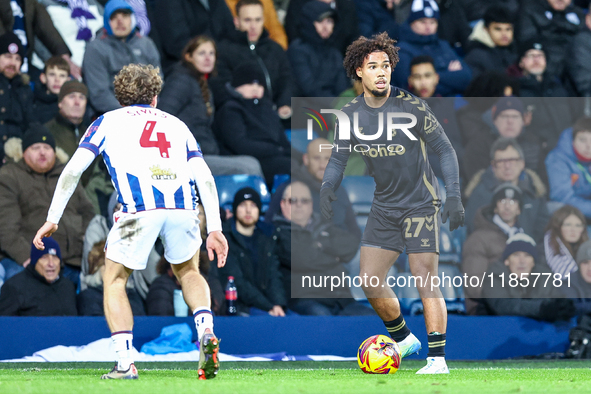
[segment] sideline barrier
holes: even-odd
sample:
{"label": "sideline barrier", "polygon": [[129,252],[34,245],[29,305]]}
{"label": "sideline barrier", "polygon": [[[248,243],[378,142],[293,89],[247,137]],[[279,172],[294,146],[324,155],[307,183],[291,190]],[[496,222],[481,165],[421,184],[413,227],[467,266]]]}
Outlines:
{"label": "sideline barrier", "polygon": [[[222,339],[222,352],[230,354],[256,354],[284,352],[290,355],[333,355],[349,357],[355,356],[359,345],[369,336],[380,333],[387,334],[383,324],[378,317],[328,317],[290,316],[282,318],[262,316],[258,317],[215,317],[215,334]],[[448,330],[446,356],[448,360],[470,360],[499,359],[552,352],[564,352],[568,344],[568,333],[574,322],[552,324],[519,317],[480,317],[449,315],[448,320]],[[32,355],[36,351],[57,345],[80,346],[110,335],[105,319],[101,317],[0,317],[0,331],[3,335],[0,344],[0,360],[19,358]],[[161,317],[135,317],[134,334],[134,345],[138,350],[145,343],[159,336],[162,327],[187,321],[191,327],[196,338],[194,323],[191,318]],[[405,321],[424,346],[419,356],[413,355],[410,359],[424,359],[427,354],[427,341],[423,316],[407,316]]]}

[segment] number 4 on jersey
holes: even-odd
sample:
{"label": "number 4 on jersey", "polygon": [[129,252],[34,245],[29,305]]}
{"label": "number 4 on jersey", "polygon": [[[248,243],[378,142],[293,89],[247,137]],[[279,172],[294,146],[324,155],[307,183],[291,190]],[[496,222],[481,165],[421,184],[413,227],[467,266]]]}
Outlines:
{"label": "number 4 on jersey", "polygon": [[156,125],[156,121],[147,121],[141,136],[140,139],[140,146],[146,148],[156,147],[159,148],[161,157],[165,158],[169,158],[168,150],[171,146],[170,142],[166,140],[165,133],[160,132],[156,133],[157,137],[157,141],[149,140]]}

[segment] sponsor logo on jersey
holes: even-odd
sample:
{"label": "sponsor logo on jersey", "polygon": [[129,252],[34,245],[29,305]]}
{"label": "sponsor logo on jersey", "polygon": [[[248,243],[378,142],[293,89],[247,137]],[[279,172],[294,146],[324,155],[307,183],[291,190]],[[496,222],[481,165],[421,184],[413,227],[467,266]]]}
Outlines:
{"label": "sponsor logo on jersey", "polygon": [[159,165],[155,165],[150,167],[150,171],[152,172],[152,179],[157,180],[173,180],[177,178],[177,175],[174,173],[169,169],[162,169]]}

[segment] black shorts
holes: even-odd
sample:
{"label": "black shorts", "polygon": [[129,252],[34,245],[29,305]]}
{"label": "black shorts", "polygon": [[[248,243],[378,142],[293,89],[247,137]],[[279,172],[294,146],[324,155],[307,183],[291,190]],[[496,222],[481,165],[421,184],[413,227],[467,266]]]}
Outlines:
{"label": "black shorts", "polygon": [[401,253],[406,246],[407,253],[439,253],[439,235],[441,219],[441,212],[439,207],[431,204],[408,209],[384,208],[373,203],[362,239],[361,245],[397,251]]}

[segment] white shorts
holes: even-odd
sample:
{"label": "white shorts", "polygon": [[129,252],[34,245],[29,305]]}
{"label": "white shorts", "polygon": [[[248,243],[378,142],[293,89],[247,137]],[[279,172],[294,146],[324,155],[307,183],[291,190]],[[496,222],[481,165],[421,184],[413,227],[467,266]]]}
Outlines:
{"label": "white shorts", "polygon": [[199,225],[198,212],[194,210],[172,209],[159,209],[134,213],[114,212],[114,225],[108,235],[106,246],[106,258],[121,264],[130,269],[141,270],[146,268],[148,257],[156,240],[159,236],[165,248],[164,258],[172,264],[179,264],[191,259],[199,249],[202,243]]}

